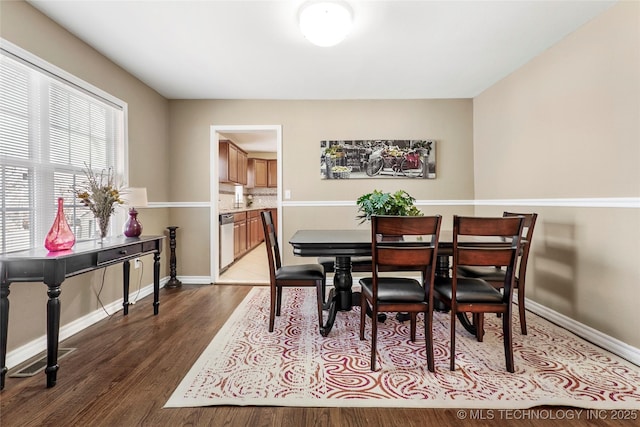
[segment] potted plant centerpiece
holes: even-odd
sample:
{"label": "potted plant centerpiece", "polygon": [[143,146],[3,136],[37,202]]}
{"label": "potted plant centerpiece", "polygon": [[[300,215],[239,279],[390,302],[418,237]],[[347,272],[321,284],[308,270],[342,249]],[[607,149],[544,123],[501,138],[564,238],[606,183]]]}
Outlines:
{"label": "potted plant centerpiece", "polygon": [[357,200],[358,211],[359,213],[356,218],[359,219],[361,224],[370,219],[372,215],[386,215],[409,216],[423,216],[423,214],[415,205],[415,199],[404,190],[399,190],[394,193],[383,192],[375,189],[373,192],[360,196]]}

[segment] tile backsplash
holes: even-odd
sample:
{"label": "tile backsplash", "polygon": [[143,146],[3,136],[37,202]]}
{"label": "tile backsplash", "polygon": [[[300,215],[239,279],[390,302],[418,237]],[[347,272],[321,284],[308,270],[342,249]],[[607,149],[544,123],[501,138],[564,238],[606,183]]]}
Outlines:
{"label": "tile backsplash", "polygon": [[[254,188],[252,189],[244,188],[244,197],[239,208],[244,208],[249,207],[247,204],[247,196],[252,194],[253,200],[251,208],[269,208],[277,206],[277,188]],[[235,186],[232,184],[221,184],[219,185],[218,206],[218,210],[230,210],[236,208],[235,199]]]}

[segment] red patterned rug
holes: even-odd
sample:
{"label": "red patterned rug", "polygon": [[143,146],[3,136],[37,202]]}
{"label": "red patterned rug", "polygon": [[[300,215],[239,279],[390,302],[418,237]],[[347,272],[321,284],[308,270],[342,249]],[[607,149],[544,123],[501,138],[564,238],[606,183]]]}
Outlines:
{"label": "red patterned rug", "polygon": [[435,373],[427,371],[421,320],[416,343],[409,341],[408,322],[400,323],[393,316],[379,325],[378,348],[378,372],[369,370],[370,344],[370,322],[367,327],[366,340],[359,341],[359,308],[338,313],[334,328],[326,339],[318,333],[315,305],[315,292],[311,289],[284,289],[282,316],[276,319],[274,333],[267,332],[269,288],[256,286],[245,298],[197,361],[164,407],[188,407],[222,405],[294,406],[317,407],[405,407],[525,409],[540,405],[557,405],[596,409],[640,409],[640,368],[587,342],[531,313],[527,313],[528,335],[519,334],[519,322],[514,318],[514,355],[516,372],[512,374],[505,370],[500,318],[486,314],[484,342],[479,342],[460,327],[456,340],[456,371],[449,371],[449,314],[435,313],[434,325]]}

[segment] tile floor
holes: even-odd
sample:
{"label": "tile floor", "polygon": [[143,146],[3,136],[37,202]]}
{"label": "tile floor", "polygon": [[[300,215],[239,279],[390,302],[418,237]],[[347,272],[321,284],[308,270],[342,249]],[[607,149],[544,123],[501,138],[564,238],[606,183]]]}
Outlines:
{"label": "tile floor", "polygon": [[263,242],[231,266],[220,276],[220,283],[229,284],[229,283],[238,284],[248,284],[252,285],[261,284],[269,284],[269,270],[266,249]]}

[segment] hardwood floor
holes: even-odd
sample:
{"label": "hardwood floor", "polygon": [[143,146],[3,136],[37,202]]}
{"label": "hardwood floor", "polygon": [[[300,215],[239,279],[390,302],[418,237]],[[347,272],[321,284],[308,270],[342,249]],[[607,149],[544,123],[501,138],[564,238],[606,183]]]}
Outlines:
{"label": "hardwood floor", "polygon": [[[184,285],[178,289],[161,289],[160,315],[152,316],[151,295],[130,308],[127,318],[120,312],[62,342],[61,347],[78,348],[61,360],[56,387],[46,390],[44,373],[28,378],[7,378],[5,388],[0,394],[0,426],[243,426],[367,426],[425,426],[429,425],[488,426],[586,426],[638,425],[633,422],[616,421],[608,418],[588,419],[585,410],[579,417],[576,409],[550,407],[545,415],[555,418],[550,420],[535,420],[541,413],[513,413],[448,409],[322,408],[268,407],[220,407],[163,409],[163,406],[192,365],[251,287],[239,285]],[[574,418],[557,421],[560,415]]]}

